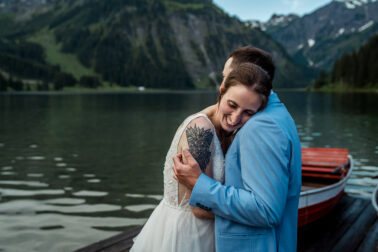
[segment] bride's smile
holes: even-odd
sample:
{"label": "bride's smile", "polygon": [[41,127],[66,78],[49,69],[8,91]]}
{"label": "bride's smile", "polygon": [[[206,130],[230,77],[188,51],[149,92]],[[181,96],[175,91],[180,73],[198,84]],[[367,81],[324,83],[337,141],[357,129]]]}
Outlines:
{"label": "bride's smile", "polygon": [[254,115],[258,111],[261,106],[262,102],[260,95],[255,92],[252,88],[241,84],[237,84],[234,86],[229,87],[226,93],[224,94],[219,103],[216,114],[216,118],[219,122],[219,126],[226,132],[232,132],[238,129],[244,125],[248,119]]}

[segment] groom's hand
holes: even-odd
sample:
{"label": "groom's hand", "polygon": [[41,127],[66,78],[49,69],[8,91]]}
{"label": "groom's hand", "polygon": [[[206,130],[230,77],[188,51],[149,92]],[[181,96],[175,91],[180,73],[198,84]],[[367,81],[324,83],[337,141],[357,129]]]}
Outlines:
{"label": "groom's hand", "polygon": [[196,161],[188,150],[184,150],[182,154],[178,154],[173,157],[174,166],[172,168],[174,172],[174,179],[178,181],[180,183],[184,185],[191,190],[192,190],[198,178],[201,174],[202,172],[197,161]]}

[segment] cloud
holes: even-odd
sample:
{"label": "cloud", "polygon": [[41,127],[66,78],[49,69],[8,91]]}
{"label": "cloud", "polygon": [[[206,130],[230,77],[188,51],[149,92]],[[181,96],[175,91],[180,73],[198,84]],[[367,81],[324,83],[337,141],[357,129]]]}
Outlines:
{"label": "cloud", "polygon": [[290,8],[291,11],[296,11],[298,9],[300,2],[300,0],[282,0],[282,3]]}

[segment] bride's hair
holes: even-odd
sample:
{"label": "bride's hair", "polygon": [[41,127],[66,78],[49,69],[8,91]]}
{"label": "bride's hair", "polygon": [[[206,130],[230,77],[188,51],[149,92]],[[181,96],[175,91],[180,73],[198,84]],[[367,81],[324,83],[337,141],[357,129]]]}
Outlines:
{"label": "bride's hair", "polygon": [[272,82],[270,77],[268,73],[263,69],[259,66],[251,63],[240,63],[236,68],[231,71],[225,80],[223,88],[222,88],[218,97],[218,104],[223,96],[228,90],[231,86],[242,85],[252,88],[252,90],[259,94],[262,99],[262,103],[259,109],[259,111],[263,109],[267,106],[268,98],[270,94],[272,87]]}

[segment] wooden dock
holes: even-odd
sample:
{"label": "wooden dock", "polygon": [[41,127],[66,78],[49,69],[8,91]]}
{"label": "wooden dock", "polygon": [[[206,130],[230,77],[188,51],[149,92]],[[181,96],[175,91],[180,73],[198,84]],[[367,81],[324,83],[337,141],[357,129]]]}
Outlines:
{"label": "wooden dock", "polygon": [[378,225],[377,214],[372,205],[369,199],[356,198],[354,197],[344,195],[334,209],[326,216],[318,221],[308,225],[298,230],[298,251],[344,251],[342,252],[355,251],[374,252],[378,251]]}
{"label": "wooden dock", "polygon": [[[370,200],[344,195],[336,207],[328,215],[321,219],[302,228],[298,229],[298,251],[303,252],[322,251],[349,252],[347,251],[370,252],[378,252],[378,223],[377,214],[372,205]],[[132,245],[132,238],[136,236],[140,231],[142,227],[134,227],[120,234],[99,242],[93,244],[78,250],[75,252],[121,252],[128,251]]]}

